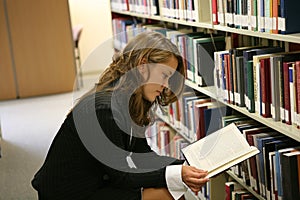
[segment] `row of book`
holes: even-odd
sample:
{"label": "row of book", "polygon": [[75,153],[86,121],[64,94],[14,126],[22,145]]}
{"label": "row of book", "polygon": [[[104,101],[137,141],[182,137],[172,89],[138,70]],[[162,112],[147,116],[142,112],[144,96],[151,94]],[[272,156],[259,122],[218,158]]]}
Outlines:
{"label": "row of book", "polygon": [[118,17],[112,20],[114,36],[114,47],[117,49],[122,49],[132,37],[143,31],[155,31],[159,32],[163,34],[173,42],[178,48],[181,54],[185,58],[185,62],[187,78],[193,82],[197,82],[199,86],[214,85],[213,72],[214,66],[213,53],[216,51],[224,50],[225,46],[225,37],[221,35],[211,34],[207,34],[203,32],[195,32],[190,28],[183,28],[179,30],[175,30],[161,25],[156,23],[152,24],[144,24],[140,22],[136,21],[131,18]]}
{"label": "row of book", "polygon": [[171,0],[164,0],[162,6],[161,11],[161,15],[164,17],[180,20],[186,21],[201,22],[209,23],[210,21],[210,15],[207,11],[210,10],[210,6],[209,1],[203,2],[205,1],[197,0],[175,0],[177,1]]}
{"label": "row of book", "polygon": [[298,0],[212,0],[213,23],[235,28],[262,32],[287,34],[298,32],[300,31],[300,23],[298,19],[300,17],[300,13],[298,11]]}
{"label": "row of book", "polygon": [[[288,195],[292,195],[293,199],[299,190],[300,171],[300,163],[298,165],[298,154],[300,162],[300,147],[298,142],[272,129],[261,124],[254,120],[236,113],[229,112],[225,110],[222,115],[222,107],[212,100],[204,96],[192,94],[189,90],[183,94],[181,99],[166,108],[163,112],[167,117],[161,117],[165,120],[157,122],[151,129],[152,134],[147,134],[152,136],[152,142],[157,148],[157,152],[163,155],[168,155],[183,159],[180,150],[194,141],[188,141],[183,138],[191,137],[195,140],[200,139],[217,130],[231,123],[235,123],[250,145],[258,148],[260,153],[253,157],[231,168],[232,173],[243,180],[250,188],[266,199],[291,199]],[[206,128],[206,134],[198,138],[197,133],[197,129]],[[200,110],[204,107],[202,119],[205,123],[200,123],[201,115],[195,112]],[[188,133],[190,134],[183,137],[175,133],[185,134]],[[202,189],[204,193],[209,185]],[[291,188],[288,182],[294,186]],[[207,122],[210,123],[207,127]],[[197,128],[192,127],[197,125]]]}
{"label": "row of book", "polygon": [[178,48],[185,61],[187,79],[195,83],[199,86],[210,86],[214,85],[214,52],[223,50],[232,46],[240,46],[256,44],[260,42],[261,43],[267,40],[257,40],[248,36],[244,36],[233,34],[230,36],[225,37],[224,35],[216,34],[210,34],[203,32],[193,32],[193,29],[184,27],[174,30],[173,27],[167,27],[157,23],[142,23],[131,18],[123,17],[117,17],[113,19],[114,45],[115,49],[122,49],[131,38],[143,31],[156,31],[162,33],[174,43]]}
{"label": "row of book", "polygon": [[217,96],[230,104],[234,104],[242,107],[246,107],[249,112],[258,114],[267,118],[272,118],[276,121],[281,121],[287,124],[297,126],[299,129],[300,123],[300,51],[290,52],[286,52],[280,47],[251,46],[247,47],[234,48],[229,50],[214,52],[215,68],[215,85],[217,89]]}
{"label": "row of book", "polygon": [[153,16],[155,15],[159,15],[159,5],[158,0],[111,0],[111,9],[117,11],[129,11],[135,13]]}
{"label": "row of book", "polygon": [[298,11],[298,0],[174,0],[164,0],[159,8],[158,0],[111,0],[111,4],[112,10],[121,11],[126,11],[153,16],[159,14],[164,17],[187,21],[210,23],[212,15],[212,23],[239,29],[243,29],[278,34],[287,34],[300,32],[300,23],[298,19],[300,15]]}
{"label": "row of book", "polygon": [[231,180],[226,182],[225,183],[225,191],[226,197],[225,195],[225,200],[256,200],[257,198],[251,193],[247,190],[240,184],[237,182],[233,180]]}
{"label": "row of book", "polygon": [[120,35],[120,40],[113,40],[116,43],[125,45],[128,40],[140,31],[150,30],[160,32],[166,35],[172,42],[178,46],[179,50],[185,59],[187,79],[195,83],[199,86],[207,86],[216,85],[216,96],[231,104],[237,105],[241,107],[246,107],[249,111],[260,115],[267,118],[272,118],[276,121],[281,121],[287,124],[300,127],[300,77],[299,68],[300,60],[299,58],[300,52],[284,52],[284,48],[277,46],[274,47],[265,45],[264,46],[258,45],[233,48],[225,51],[225,40],[224,36],[214,35],[208,35],[202,32],[193,32],[189,29],[174,30],[163,27],[156,24],[141,24],[130,21],[129,25],[125,25],[128,21],[121,18],[117,18],[113,20],[123,22],[125,33]]}
{"label": "row of book", "polygon": [[[293,199],[298,198],[299,185],[300,171],[300,162],[298,165],[298,158],[300,161],[300,150],[299,143],[275,131],[268,127],[266,127],[255,121],[244,116],[238,115],[221,116],[221,123],[223,127],[231,123],[235,123],[250,145],[257,147],[261,152],[257,155],[231,168],[232,173],[239,177],[253,190],[266,199],[270,199],[274,200],[279,199]],[[191,143],[189,142],[179,135],[176,132],[166,121],[159,120],[146,132],[149,139],[149,143],[156,152],[162,155],[172,156],[177,158],[184,159],[180,150]],[[247,197],[255,198],[243,189],[242,191],[238,192],[239,195],[247,193]],[[207,190],[209,189],[209,185],[206,185],[201,191],[208,196]]]}
{"label": "row of book", "polygon": [[111,6],[112,10],[119,11],[128,11],[134,13],[143,14],[151,16],[155,16],[160,14],[161,16],[169,18],[181,20],[185,21],[206,22],[206,23],[210,21],[210,17],[209,12],[203,13],[199,10],[209,10],[209,0],[206,4],[201,4],[201,1],[195,0],[165,0],[159,5],[159,0],[111,0]]}
{"label": "row of book", "polygon": [[[182,127],[192,128],[191,134],[194,134],[194,139],[197,140],[202,138],[195,138],[196,132],[193,130],[191,122],[198,124],[198,128],[207,127],[206,124],[195,123],[197,115],[190,106],[194,104],[194,109],[202,104],[205,108],[206,112],[211,113],[215,110],[215,116],[207,115],[202,119],[211,123],[204,137],[213,132],[231,123],[235,123],[250,145],[258,148],[260,153],[253,157],[231,168],[232,173],[243,180],[246,184],[258,194],[266,199],[270,199],[274,200],[281,199],[296,199],[300,196],[294,196],[299,193],[300,170],[300,163],[298,165],[298,158],[300,162],[300,154],[299,142],[295,141],[288,137],[245,116],[235,113],[227,115],[230,112],[225,112],[220,116],[221,109],[220,105],[212,105],[215,104],[204,97],[189,96],[186,92],[183,97],[178,103],[182,102],[182,108],[177,102],[177,108],[169,106],[166,110],[169,112],[164,115],[170,117],[163,120],[155,129],[155,135],[160,139],[156,139],[155,144],[158,144],[161,154],[166,155],[177,156],[177,158],[182,158],[179,150],[189,144],[193,141],[186,141],[182,136],[174,140],[182,144],[166,144],[165,141],[170,141],[166,132],[171,132],[171,135],[175,135],[174,130],[181,134],[188,133]],[[179,128],[174,127],[174,120],[185,119],[179,123],[184,124]],[[165,148],[171,146],[178,154],[166,153]],[[181,110],[181,117],[176,116],[174,108]],[[204,106],[209,104],[212,106],[211,108]],[[166,124],[169,128],[165,128]],[[292,183],[293,187],[289,187]],[[165,147],[160,145],[165,144]],[[158,134],[159,129],[161,133]]]}
{"label": "row of book", "polygon": [[231,112],[231,110],[222,104],[207,96],[199,94],[196,95],[194,91],[185,91],[177,101],[167,106],[162,112],[158,112],[160,117],[161,116],[166,120],[179,132],[190,142],[196,141],[221,128],[222,127],[221,118],[227,114]]}
{"label": "row of book", "polygon": [[112,25],[114,37],[113,40],[113,45],[115,49],[119,50],[123,49],[130,39],[136,35],[141,31],[142,31],[141,24],[141,23],[136,21],[131,18],[125,17],[117,17],[112,20]]}
{"label": "row of book", "polygon": [[238,115],[230,115],[222,118],[223,126],[226,126],[231,123],[235,123],[238,128],[251,146],[255,146],[260,152],[260,153],[233,167],[231,169],[234,174],[239,177],[248,185],[261,196],[268,200],[287,199],[300,199],[299,193],[300,173],[300,151],[299,147],[300,143],[290,138],[275,131],[268,127],[264,126],[257,122],[244,116]]}
{"label": "row of book", "polygon": [[156,152],[157,154],[165,156],[170,156],[179,159],[184,159],[180,150],[189,144],[190,143],[186,140],[172,128],[169,124],[164,121],[158,118],[152,126],[147,129],[146,134],[147,139],[148,143],[152,150]]}

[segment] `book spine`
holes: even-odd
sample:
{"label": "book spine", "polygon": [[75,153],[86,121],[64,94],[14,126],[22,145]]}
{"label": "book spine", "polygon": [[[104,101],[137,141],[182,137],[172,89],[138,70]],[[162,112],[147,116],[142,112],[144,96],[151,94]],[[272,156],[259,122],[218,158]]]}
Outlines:
{"label": "book spine", "polygon": [[265,32],[265,11],[264,13],[265,9],[265,0],[260,0],[260,14],[259,18],[260,22],[260,29],[259,31],[261,32]]}
{"label": "book spine", "polygon": [[247,78],[248,82],[247,84],[248,90],[248,97],[249,101],[248,106],[248,110],[250,113],[254,113],[255,111],[254,94],[254,84],[253,79],[254,81],[253,74],[253,62],[252,60],[247,62],[247,70],[248,80]]}
{"label": "book spine", "polygon": [[274,121],[280,121],[280,96],[279,92],[280,88],[279,79],[279,68],[277,60],[277,57],[270,57],[271,79],[271,114]]}
{"label": "book spine", "polygon": [[217,2],[218,4],[217,0],[212,0],[212,12],[213,24],[215,25],[219,24],[218,17],[218,7]]}
{"label": "book spine", "polygon": [[260,82],[261,88],[260,86],[261,92],[261,115],[265,117],[266,115],[265,107],[266,99],[266,91],[265,70],[265,65],[263,60],[261,60],[260,63],[260,69],[261,77],[260,81],[262,82]]}
{"label": "book spine", "polygon": [[290,95],[289,78],[289,63],[285,62],[283,62],[283,72],[284,90],[284,102],[285,108],[284,106],[285,114],[285,123],[290,125],[291,124],[290,105]]}
{"label": "book spine", "polygon": [[245,94],[244,87],[244,81],[243,64],[243,57],[240,56],[235,58],[236,59],[236,63],[237,79],[237,97],[236,102],[238,106],[243,107],[245,106],[245,97],[244,92]]}
{"label": "book spine", "polygon": [[299,199],[299,188],[298,177],[297,160],[297,156],[286,156],[284,153],[282,157],[282,163],[281,161],[282,167],[282,177],[283,181],[282,185],[283,193],[283,199],[288,200]]}
{"label": "book spine", "polygon": [[300,61],[296,61],[295,66],[296,75],[295,80],[296,84],[295,89],[296,87],[296,122],[297,128],[300,128]]}
{"label": "book spine", "polygon": [[291,124],[294,125],[295,123],[295,101],[296,103],[295,96],[295,88],[294,83],[295,77],[294,75],[295,71],[294,73],[295,62],[291,62],[293,63],[290,63],[289,68],[289,82],[290,98],[290,108]]}
{"label": "book spine", "polygon": [[229,59],[230,55],[229,54],[225,54],[224,57],[225,70],[226,82],[226,87],[227,97],[227,101],[228,103],[232,103],[231,86],[230,67],[230,63]]}
{"label": "book spine", "polygon": [[280,0],[272,0],[272,13],[273,17],[272,22],[273,22],[272,27],[272,33],[277,34],[278,34],[278,8],[279,10],[278,5],[279,7],[278,2]]}
{"label": "book spine", "polygon": [[284,92],[284,85],[283,68],[282,59],[279,59],[278,63],[279,67],[280,74],[279,75],[280,91],[280,118],[283,123],[285,123],[285,109]]}

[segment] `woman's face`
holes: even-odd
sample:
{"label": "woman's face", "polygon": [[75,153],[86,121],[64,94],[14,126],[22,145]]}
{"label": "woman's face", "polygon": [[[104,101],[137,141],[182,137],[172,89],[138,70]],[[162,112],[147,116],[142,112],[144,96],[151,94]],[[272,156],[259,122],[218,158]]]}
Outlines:
{"label": "woman's face", "polygon": [[178,61],[177,61],[176,57],[172,56],[167,62],[163,63],[148,63],[149,68],[149,73],[148,70],[146,69],[141,71],[144,78],[146,81],[142,88],[143,97],[149,101],[154,102],[157,96],[160,96],[160,94],[166,86],[167,88],[169,79],[175,72],[178,65]]}

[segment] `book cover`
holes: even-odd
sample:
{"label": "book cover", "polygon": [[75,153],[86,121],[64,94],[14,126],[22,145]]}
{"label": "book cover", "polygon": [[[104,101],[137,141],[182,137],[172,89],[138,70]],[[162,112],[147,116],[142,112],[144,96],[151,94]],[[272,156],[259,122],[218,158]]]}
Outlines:
{"label": "book cover", "polygon": [[248,78],[246,79],[247,81],[246,85],[248,89],[247,88],[247,92],[246,96],[248,97],[246,107],[248,108],[249,112],[255,112],[255,101],[256,101],[255,97],[257,97],[257,84],[255,84],[257,80],[256,79],[256,70],[254,73],[254,61],[253,59],[255,55],[260,55],[272,53],[283,52],[284,50],[280,47],[262,47],[258,48],[247,50],[243,52],[244,62],[244,74],[247,74]]}
{"label": "book cover", "polygon": [[193,39],[205,36],[203,32],[192,32],[194,33],[189,33],[184,36],[185,43],[186,47],[186,52],[185,57],[187,61],[187,79],[188,79],[193,82],[195,82],[195,74],[194,59],[193,43]]}
{"label": "book cover", "polygon": [[204,118],[205,130],[205,134],[206,136],[212,133],[221,128],[222,128],[222,116],[225,116],[226,114],[227,107],[217,102],[214,104],[216,104],[215,106],[210,108],[204,109]]}
{"label": "book cover", "polygon": [[243,189],[243,188],[238,182],[232,181],[228,181],[230,182],[225,182],[225,191],[226,195],[225,200],[231,200],[232,198],[232,192],[239,189]]}
{"label": "book cover", "polygon": [[294,151],[296,152],[291,152],[282,154],[281,160],[282,172],[283,199],[286,200],[291,200],[300,199],[299,192],[298,172],[298,170],[297,163],[298,165],[297,157],[300,153],[300,151]]}
{"label": "book cover", "polygon": [[219,0],[212,0],[212,15],[213,19],[212,20],[214,25],[215,25],[219,24],[218,19],[218,12],[217,14],[218,10],[218,8],[217,1]]}
{"label": "book cover", "polygon": [[228,169],[232,166],[237,164],[259,153],[258,149],[254,146],[250,146],[239,130],[234,123],[233,123],[221,129],[220,129],[198,141],[197,141],[182,149],[183,154],[185,158],[189,165],[194,166],[200,169],[208,170],[208,178],[216,175],[223,171]]}
{"label": "book cover", "polygon": [[296,124],[299,129],[300,127],[300,61],[296,61],[295,64],[295,72],[296,72],[295,76],[295,80],[296,96]]}
{"label": "book cover", "polygon": [[260,187],[261,195],[265,197],[267,196],[266,185],[265,170],[265,166],[266,164],[264,158],[264,152],[265,143],[273,141],[278,139],[284,137],[283,135],[278,135],[278,133],[276,132],[270,132],[267,134],[263,134],[265,133],[254,135],[255,139],[254,141],[256,146],[260,152],[256,157],[258,165],[258,174]]}
{"label": "book cover", "polygon": [[283,62],[283,72],[284,96],[284,101],[285,119],[285,123],[289,125],[291,125],[291,103],[290,94],[289,77],[289,66],[293,63],[289,62]]}
{"label": "book cover", "polygon": [[243,57],[241,56],[235,58],[236,68],[237,80],[236,84],[237,90],[236,88],[237,92],[235,98],[235,102],[237,106],[243,107],[245,106],[245,102],[244,85],[244,81],[243,64]]}
{"label": "book cover", "polygon": [[195,67],[197,72],[196,76],[200,77],[201,81],[197,82],[196,83],[200,86],[212,86],[214,83],[214,79],[213,75],[214,69],[214,52],[219,51],[221,51],[225,49],[225,38],[222,36],[213,36],[215,37],[210,37],[198,39],[195,42],[196,49],[197,53],[195,56],[196,57],[195,62]]}
{"label": "book cover", "polygon": [[270,169],[271,169],[269,157],[269,153],[275,151],[275,147],[277,144],[285,142],[290,141],[290,139],[286,137],[282,137],[284,138],[279,138],[278,140],[270,141],[271,142],[266,142],[263,149],[264,162],[265,180],[266,191],[267,199],[271,199],[271,181],[272,181],[271,177],[271,173]]}
{"label": "book cover", "polygon": [[281,89],[284,91],[281,91],[283,95],[281,95],[281,106],[280,104],[281,110],[281,118],[282,122],[286,123],[286,121],[285,121],[287,117],[286,115],[287,113],[285,111],[285,98],[284,83],[283,70],[283,66],[285,62],[293,62],[298,60],[300,55],[300,52],[298,51],[294,51],[296,52],[286,52],[281,54],[282,56],[283,57],[279,57],[278,64],[280,68],[282,71],[282,77],[280,77],[281,85]]}
{"label": "book cover", "polygon": [[[258,177],[257,172],[257,165],[255,157],[252,157],[247,160],[248,169],[249,171],[250,181],[250,185],[253,189],[255,191],[259,193]],[[257,127],[244,130],[243,133],[244,136],[249,144],[250,145],[254,146],[253,135],[256,134],[270,132],[271,130],[270,128],[265,126],[260,126],[262,127]]]}
{"label": "book cover", "polygon": [[299,1],[297,0],[280,0],[280,18],[278,18],[278,29],[282,30],[281,31],[281,34],[286,34],[295,33],[300,31],[300,23],[299,16],[300,18],[299,5]]}
{"label": "book cover", "polygon": [[262,148],[261,144],[258,143],[258,139],[261,138],[266,137],[270,137],[276,135],[274,132],[270,132],[270,131],[268,132],[264,132],[256,134],[253,134],[252,137],[255,148],[256,146],[259,149],[260,153],[255,156],[256,163],[257,167],[257,172],[258,190],[260,191],[260,195],[265,196],[265,188],[262,188],[262,176],[263,178],[262,172],[263,174],[260,163],[262,162],[261,159],[262,152]]}

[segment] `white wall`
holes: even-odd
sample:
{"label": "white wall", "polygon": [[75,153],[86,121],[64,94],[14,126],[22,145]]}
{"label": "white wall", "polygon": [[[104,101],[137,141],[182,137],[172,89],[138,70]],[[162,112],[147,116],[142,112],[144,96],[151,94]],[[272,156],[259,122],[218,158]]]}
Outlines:
{"label": "white wall", "polygon": [[70,13],[71,17],[71,22],[73,26],[77,24],[83,24],[83,29],[79,43],[80,52],[82,64],[82,69],[84,74],[93,73],[98,73],[102,71],[110,62],[113,54],[112,41],[112,28],[111,19],[110,4],[110,0],[69,0]]}

